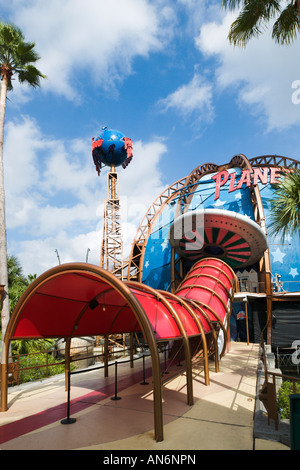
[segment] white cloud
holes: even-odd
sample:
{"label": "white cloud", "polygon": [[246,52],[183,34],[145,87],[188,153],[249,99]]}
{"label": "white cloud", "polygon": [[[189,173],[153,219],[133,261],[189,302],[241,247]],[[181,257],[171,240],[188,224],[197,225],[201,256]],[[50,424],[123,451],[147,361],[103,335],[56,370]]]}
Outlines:
{"label": "white cloud", "polygon": [[300,41],[291,46],[279,46],[272,40],[270,31],[266,31],[257,39],[252,39],[245,48],[235,47],[229,44],[227,37],[230,26],[236,15],[232,14],[226,14],[221,23],[213,22],[202,25],[200,33],[195,40],[196,47],[208,58],[215,57],[217,64],[215,73],[216,89],[220,93],[227,89],[237,90],[239,103],[243,106],[247,106],[250,112],[265,118],[267,129],[283,128],[300,123],[300,107],[292,104],[292,82],[300,77],[300,65],[297,59],[300,53]]}
{"label": "white cloud", "polygon": [[184,11],[187,16],[187,28],[186,33],[193,35],[198,34],[199,30],[199,25],[218,19],[222,16],[223,10],[219,0],[177,0],[178,5],[183,7]]}
{"label": "white cloud", "polygon": [[124,247],[124,257],[128,255],[138,227],[149,208],[154,201],[165,189],[168,185],[168,182],[162,182],[163,176],[160,167],[160,161],[167,152],[167,149],[164,143],[158,140],[154,140],[148,144],[141,141],[134,142],[134,155],[132,161],[125,171],[120,171],[119,178],[119,185],[122,213],[122,223]]}
{"label": "white cloud", "polygon": [[44,0],[11,0],[11,15],[13,20],[23,31],[27,39],[36,42],[36,48],[41,56],[39,68],[48,78],[47,82],[43,80],[43,88],[52,91],[73,100],[80,96],[87,84],[87,80],[98,84],[107,89],[112,87],[126,76],[131,73],[133,59],[138,56],[146,57],[150,53],[160,49],[166,40],[170,40],[171,31],[175,18],[172,8],[166,4],[162,9],[156,3],[145,0],[70,0],[45,2]]}
{"label": "white cloud", "polygon": [[43,149],[45,144],[38,129],[32,120],[28,118],[23,118],[15,122],[8,122],[5,129],[5,150],[4,154],[5,158],[5,178],[6,188],[12,193],[17,195],[23,193],[33,186],[38,179],[38,165],[37,152]]}
{"label": "white cloud", "polygon": [[5,182],[7,205],[7,228],[23,227],[28,232],[43,234],[56,230],[59,223],[70,224],[75,220],[84,220],[88,218],[88,213],[85,209],[96,190],[91,153],[91,148],[84,142],[79,145],[77,140],[68,142],[68,149],[63,141],[52,139],[43,135],[37,123],[29,117],[23,117],[15,121],[7,122],[4,153],[5,159]]}
{"label": "white cloud", "polygon": [[60,263],[77,262],[85,262],[88,254],[88,262],[99,266],[100,262],[100,254],[101,232],[95,230],[86,234],[81,234],[73,237],[64,231],[58,232],[55,236],[35,239],[31,240],[23,240],[18,243],[14,241],[11,245],[21,264],[25,275],[31,274],[35,274],[39,275],[49,269]]}
{"label": "white cloud", "polygon": [[[98,178],[92,158],[90,139],[76,139],[65,144],[62,140],[47,138],[34,120],[28,117],[24,117],[7,123],[4,153],[5,159],[6,210],[8,236],[8,251],[19,258],[25,274],[36,273],[40,274],[57,263],[55,249],[60,253],[61,262],[78,261],[85,261],[86,253],[89,247],[89,261],[99,265],[102,230],[103,202],[107,195],[107,167]],[[119,168],[119,184],[122,212],[124,254],[128,255],[138,226],[153,200],[157,196],[164,190],[166,184],[161,181],[163,177],[159,167],[161,159],[166,151],[166,146],[157,138],[149,143],[139,141],[133,143],[133,159],[126,170]]]}
{"label": "white cloud", "polygon": [[182,85],[173,92],[159,102],[159,104],[164,111],[168,111],[170,109],[174,109],[181,115],[185,117],[190,117],[191,115],[195,115],[197,121],[211,122],[214,116],[214,112],[212,102],[213,98],[212,85],[205,80],[201,75],[195,73],[192,79],[189,83]]}

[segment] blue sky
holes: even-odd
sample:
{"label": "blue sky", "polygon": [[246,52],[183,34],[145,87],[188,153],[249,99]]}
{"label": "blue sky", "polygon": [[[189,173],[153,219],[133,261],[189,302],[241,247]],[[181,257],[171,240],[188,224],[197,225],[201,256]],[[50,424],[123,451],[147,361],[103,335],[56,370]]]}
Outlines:
{"label": "blue sky", "polygon": [[23,31],[27,40],[34,41],[41,58],[38,67],[47,77],[38,90],[31,90],[15,81],[7,103],[5,135],[5,172],[8,251],[18,257],[26,273],[41,273],[57,264],[57,249],[62,263],[72,261],[85,261],[88,248],[90,262],[99,264],[102,229],[103,200],[107,195],[105,170],[98,178],[91,156],[91,139],[98,134],[103,126],[118,129],[133,140],[133,160],[126,170],[119,169],[119,181],[122,209],[124,253],[128,254],[138,226],[151,203],[169,185],[187,175],[197,166],[207,162],[226,163],[238,152],[250,158],[268,154],[284,155],[299,160],[300,92],[300,46],[299,41],[288,47],[275,45],[268,30],[258,39],[252,40],[246,48],[233,48],[227,39],[229,27],[235,16],[221,9],[221,0],[48,0],[0,0],[0,18],[17,24]]}

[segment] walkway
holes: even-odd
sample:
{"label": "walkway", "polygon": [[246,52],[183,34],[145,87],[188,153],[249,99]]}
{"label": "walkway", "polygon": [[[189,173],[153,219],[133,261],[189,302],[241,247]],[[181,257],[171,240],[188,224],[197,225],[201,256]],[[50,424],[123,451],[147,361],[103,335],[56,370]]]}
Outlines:
{"label": "walkway", "polygon": [[110,368],[110,377],[104,378],[102,369],[81,374],[72,375],[71,402],[70,416],[76,418],[76,422],[72,424],[61,424],[61,419],[66,418],[66,402],[67,396],[64,386],[64,379],[60,376],[38,384],[28,384],[10,389],[8,400],[9,407],[8,411],[0,414],[0,446],[1,450],[122,450],[229,450],[290,450],[279,442],[253,438],[253,434],[258,358],[258,344],[231,343],[231,350],[221,360],[219,373],[214,373],[214,363],[210,364],[210,385],[205,387],[203,372],[194,375],[194,406],[186,405],[186,395],[185,376],[180,376],[163,386],[164,441],[157,443],[153,438],[153,403],[152,399],[150,358],[147,358],[147,385],[142,385],[142,360],[133,362],[135,367],[131,370],[128,363],[118,366],[118,387],[117,394],[121,400],[110,400],[115,392],[113,367]]}

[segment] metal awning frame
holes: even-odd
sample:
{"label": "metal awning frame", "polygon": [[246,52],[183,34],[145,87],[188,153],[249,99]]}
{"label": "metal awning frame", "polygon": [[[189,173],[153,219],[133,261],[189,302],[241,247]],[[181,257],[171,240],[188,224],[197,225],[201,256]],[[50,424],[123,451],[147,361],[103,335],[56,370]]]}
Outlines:
{"label": "metal awning frame", "polygon": [[[172,298],[172,294],[160,292],[142,284],[128,281],[124,282],[111,273],[99,267],[85,263],[69,263],[57,266],[47,271],[31,283],[18,302],[11,316],[5,335],[2,353],[1,382],[1,411],[5,412],[8,408],[8,359],[10,342],[14,339],[30,339],[31,337],[16,338],[15,333],[25,307],[30,306],[30,301],[38,294],[41,287],[45,287],[48,282],[59,279],[62,274],[74,273],[87,275],[107,285],[106,293],[112,289],[123,298],[133,313],[148,345],[152,363],[154,407],[154,428],[155,440],[158,442],[163,440],[162,386],[161,371],[157,339],[144,309],[131,290],[131,287],[139,288],[156,296],[163,304],[174,320],[180,332],[180,336],[172,339],[182,339],[185,355],[185,365],[187,389],[187,405],[193,405],[192,359],[189,340],[182,321],[176,311],[168,300]],[[197,326],[199,340],[203,342],[205,352],[204,356],[205,368],[205,383],[209,385],[206,340],[203,329],[193,313],[189,302],[181,298],[180,303],[184,304]],[[57,337],[64,337],[66,341],[66,348],[70,348],[71,338],[76,336],[76,327],[92,301],[101,299],[101,295],[89,299],[82,307],[71,329],[72,334],[67,337],[63,335]],[[66,378],[70,366],[69,359],[69,352],[66,350]],[[98,331],[94,331],[95,336],[102,333]],[[52,337],[45,334],[40,337]],[[47,295],[44,300],[47,302]]]}

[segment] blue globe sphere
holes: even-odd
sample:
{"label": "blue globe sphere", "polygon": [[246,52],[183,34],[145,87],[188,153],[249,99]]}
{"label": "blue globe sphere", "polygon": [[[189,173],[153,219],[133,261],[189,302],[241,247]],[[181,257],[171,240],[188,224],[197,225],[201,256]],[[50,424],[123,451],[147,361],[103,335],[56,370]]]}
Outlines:
{"label": "blue globe sphere", "polygon": [[117,167],[121,165],[124,167],[128,164],[132,156],[132,140],[124,136],[124,134],[117,130],[104,128],[97,138],[93,140],[92,153],[95,164],[99,174],[102,165],[113,167]]}

